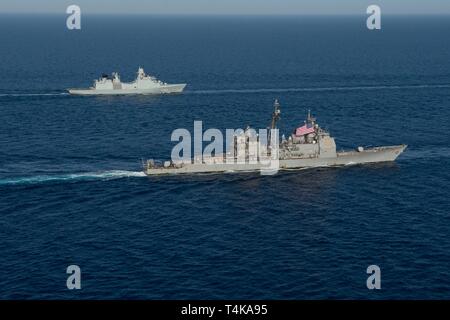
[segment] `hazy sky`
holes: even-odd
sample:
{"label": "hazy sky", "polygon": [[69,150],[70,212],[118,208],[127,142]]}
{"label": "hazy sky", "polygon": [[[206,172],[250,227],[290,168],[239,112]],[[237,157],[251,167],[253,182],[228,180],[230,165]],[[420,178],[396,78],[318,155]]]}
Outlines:
{"label": "hazy sky", "polygon": [[80,6],[83,13],[107,14],[116,13],[172,14],[364,14],[368,5],[377,4],[381,7],[382,13],[389,14],[450,14],[450,0],[74,0],[70,1],[64,0],[0,0],[0,13],[16,12],[21,13],[64,13],[68,5],[75,4]]}

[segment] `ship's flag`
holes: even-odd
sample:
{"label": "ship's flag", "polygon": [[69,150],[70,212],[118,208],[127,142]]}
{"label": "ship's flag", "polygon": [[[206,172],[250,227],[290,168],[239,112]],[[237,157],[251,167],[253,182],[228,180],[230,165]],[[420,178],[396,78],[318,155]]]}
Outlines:
{"label": "ship's flag", "polygon": [[305,134],[313,133],[314,131],[314,127],[315,126],[306,124],[302,126],[297,128],[295,131],[295,135],[298,136],[307,135]]}

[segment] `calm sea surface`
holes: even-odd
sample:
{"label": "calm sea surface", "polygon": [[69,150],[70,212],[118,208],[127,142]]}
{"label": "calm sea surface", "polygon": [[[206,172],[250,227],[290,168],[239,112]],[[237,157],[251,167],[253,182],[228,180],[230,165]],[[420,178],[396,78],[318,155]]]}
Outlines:
{"label": "calm sea surface", "polygon": [[[450,228],[449,195],[450,142],[450,17],[383,17],[382,31],[368,31],[363,17],[226,17],[82,16],[82,31],[67,31],[64,16],[0,16],[0,299],[202,299],[450,299]],[[174,143],[169,140],[172,130],[179,128],[193,129],[193,120],[202,120],[205,128],[240,128],[251,125],[257,128],[267,127],[275,97],[282,105],[281,131],[287,134],[303,121],[309,108],[336,138],[338,149],[404,143],[410,146],[395,164],[373,165],[279,173],[274,176],[238,174],[157,177],[147,178],[141,173],[140,158],[168,159]],[[71,97],[64,90],[71,87],[87,87],[103,72],[119,71],[124,82],[133,79],[138,66],[170,83],[188,82],[185,94],[167,96]],[[82,291],[69,291],[66,287],[66,268],[73,263],[82,269]],[[366,288],[367,266],[377,264],[382,271],[382,290],[370,291]]]}

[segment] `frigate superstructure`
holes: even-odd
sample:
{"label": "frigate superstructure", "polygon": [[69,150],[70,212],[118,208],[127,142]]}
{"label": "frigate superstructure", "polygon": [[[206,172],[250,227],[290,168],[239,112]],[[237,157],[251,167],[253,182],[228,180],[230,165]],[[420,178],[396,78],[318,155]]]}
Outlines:
{"label": "frigate superstructure", "polygon": [[145,73],[143,68],[139,67],[138,70],[136,79],[132,82],[129,83],[121,82],[119,74],[115,72],[110,76],[104,73],[99,79],[95,80],[92,87],[85,89],[68,89],[69,93],[75,95],[116,95],[139,94],[157,94],[180,93],[184,90],[186,84],[169,84],[161,81],[154,77]]}
{"label": "frigate superstructure", "polygon": [[[250,139],[250,128],[248,128],[240,135],[235,136],[232,148],[225,153],[186,161],[176,161],[172,160],[158,163],[152,159],[143,164],[145,174],[151,175],[186,173],[184,174],[256,171],[273,170],[276,164],[275,170],[291,170],[316,167],[326,167],[394,161],[406,148],[406,144],[366,148],[359,146],[353,150],[341,151],[336,151],[336,145],[335,140],[328,131],[320,127],[316,119],[309,113],[303,125],[295,129],[287,139],[283,134],[280,142],[277,135],[276,145],[270,145],[272,140],[268,138],[265,147],[258,140]],[[267,153],[271,161],[250,161],[248,149],[263,149],[261,154]],[[281,113],[279,104],[276,99],[269,129],[275,129]],[[237,146],[244,146],[246,158],[239,157]]]}

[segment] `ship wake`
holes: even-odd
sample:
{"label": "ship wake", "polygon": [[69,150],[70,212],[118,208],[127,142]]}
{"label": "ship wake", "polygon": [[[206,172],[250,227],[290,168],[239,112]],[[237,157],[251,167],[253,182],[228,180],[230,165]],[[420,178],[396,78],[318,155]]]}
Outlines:
{"label": "ship wake", "polygon": [[334,91],[347,91],[370,90],[388,90],[411,89],[425,89],[446,88],[450,88],[450,84],[424,84],[420,85],[386,85],[364,86],[330,87],[320,87],[298,88],[271,88],[239,89],[199,90],[186,91],[185,93],[190,94],[215,94],[238,93],[248,94],[257,93],[270,93],[305,92],[311,92]]}
{"label": "ship wake", "polygon": [[54,175],[40,175],[25,177],[14,177],[10,178],[0,179],[0,186],[11,185],[17,185],[42,184],[50,182],[72,182],[81,181],[104,180],[108,180],[125,178],[136,177],[145,177],[146,175],[141,171],[110,170],[110,171],[93,172],[79,173],[70,174]]}
{"label": "ship wake", "polygon": [[[259,88],[237,89],[229,88],[231,89],[204,89],[183,91],[186,94],[228,94],[237,93],[246,94],[269,93],[278,93],[301,92],[314,92],[337,91],[348,91],[371,90],[401,90],[427,89],[450,88],[450,84],[417,84],[413,85],[384,85],[362,86],[341,86],[319,87],[286,88]],[[56,96],[70,96],[69,92],[12,92],[0,93],[0,97],[23,97]]]}
{"label": "ship wake", "polygon": [[58,92],[56,93],[0,93],[0,97],[25,97],[44,96],[65,96],[70,94],[66,92]]}

